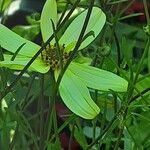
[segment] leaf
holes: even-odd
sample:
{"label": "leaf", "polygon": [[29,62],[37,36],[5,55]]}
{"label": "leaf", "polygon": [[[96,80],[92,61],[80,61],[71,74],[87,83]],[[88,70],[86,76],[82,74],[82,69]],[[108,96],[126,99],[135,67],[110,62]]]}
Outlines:
{"label": "leaf", "polygon": [[47,0],[43,8],[41,16],[41,31],[44,43],[45,42],[46,42],[53,33],[53,31],[51,19],[52,19],[52,20],[56,26],[57,20],[57,5],[56,0]]}
{"label": "leaf", "polygon": [[[136,88],[141,92],[146,89],[150,87],[149,84],[150,86],[150,76],[144,75],[146,76],[140,75],[139,74],[139,79],[137,83],[136,84]],[[150,91],[144,94],[145,95],[149,95],[150,93]]]}
{"label": "leaf", "polygon": [[86,119],[93,119],[99,112],[100,111],[98,107],[91,98],[90,95],[90,94],[87,88],[78,77],[74,75],[71,71],[67,70],[64,75],[61,81],[59,88],[60,92],[60,96],[61,96],[64,102],[70,110],[76,114],[77,115]]}
{"label": "leaf", "polygon": [[1,46],[0,47],[0,61],[3,61],[4,60],[3,53]]}
{"label": "leaf", "polygon": [[15,26],[12,30],[13,31],[22,37],[26,39],[31,41],[35,39],[35,37],[39,34],[40,30],[40,28],[39,24],[34,24],[36,25],[27,25],[29,26],[25,25],[19,25]]}
{"label": "leaf", "polygon": [[88,145],[87,140],[86,142],[86,138],[81,127],[80,129],[78,126],[78,129],[75,125],[74,130],[74,136],[77,141],[83,149]]}
{"label": "leaf", "polygon": [[19,52],[19,54],[26,56],[31,57],[40,49],[40,46],[32,42],[25,39],[13,32],[9,29],[1,24],[0,25],[0,43],[1,47],[13,53],[15,53],[20,46],[24,43],[26,43]]}
{"label": "leaf", "polygon": [[61,148],[61,143],[59,139],[57,138],[55,142],[56,143],[48,143],[48,145],[47,150],[60,150]]}
{"label": "leaf", "polygon": [[[93,136],[93,127],[87,126],[86,125],[83,129],[84,134],[89,138],[91,138],[92,140]],[[95,135],[96,139],[100,134],[100,130],[101,131],[100,127],[96,127],[95,130]]]}
{"label": "leaf", "polygon": [[1,13],[9,6],[12,0],[1,0],[0,3],[0,9]]}
{"label": "leaf", "polygon": [[[5,67],[16,70],[22,70],[25,66],[30,60],[31,58],[26,57],[18,55],[17,56],[14,61],[11,61],[12,55],[6,55],[5,53],[4,57],[4,61],[0,61],[0,67]],[[40,58],[38,58],[30,65],[29,70],[36,71],[41,73],[45,73],[48,72],[49,68],[50,70],[50,67],[44,64]]]}
{"label": "leaf", "polygon": [[130,134],[126,128],[124,130],[124,139],[123,137],[124,143],[124,150],[133,150],[134,149],[133,145],[134,143],[133,142],[134,138],[133,140]]}
{"label": "leaf", "polygon": [[[82,49],[91,43],[98,35],[102,29],[104,25],[106,20],[106,16],[105,15],[101,9],[97,7],[94,7],[91,14],[88,25],[86,31],[84,35],[92,31],[94,32],[95,37],[91,36],[88,37],[84,40],[79,49]],[[76,42],[79,36],[83,26],[85,18],[87,14],[87,10],[83,12],[73,20],[61,38],[59,42],[62,44],[65,44],[65,48],[66,47],[71,43]]]}
{"label": "leaf", "polygon": [[111,72],[104,70],[93,67],[91,66],[83,65],[74,62],[70,64],[69,69],[73,73],[80,78],[80,80],[86,84],[86,86],[87,86],[94,89],[105,91],[109,91],[110,89],[114,91],[123,92],[127,92],[128,82],[124,79]]}

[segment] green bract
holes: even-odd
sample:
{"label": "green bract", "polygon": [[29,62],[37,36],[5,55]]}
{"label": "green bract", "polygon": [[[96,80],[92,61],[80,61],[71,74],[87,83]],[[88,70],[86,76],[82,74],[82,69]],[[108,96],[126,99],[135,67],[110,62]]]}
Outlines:
{"label": "green bract", "polygon": [[[110,72],[75,62],[72,62],[69,66],[64,75],[61,81],[59,88],[60,95],[67,106],[71,111],[80,116],[86,119],[91,119],[95,117],[99,113],[100,109],[94,102],[91,98],[89,91],[87,87],[93,88],[99,90],[105,91],[112,90],[120,92],[126,92],[128,84],[126,80]],[[40,48],[40,46],[36,44],[21,37],[4,26],[0,23],[0,43],[1,47],[7,50],[12,53],[15,53],[22,44],[23,46],[13,61],[11,59],[13,55],[9,54],[4,54],[4,61],[0,61],[0,67],[7,67],[11,69],[20,70],[24,68],[24,67],[30,60]],[[84,22],[87,12],[87,10],[85,10],[73,20],[62,36],[59,40],[59,45],[64,45],[63,50],[68,53],[73,50],[78,38]],[[47,0],[44,6],[42,11],[40,24],[43,41],[46,42],[53,33],[52,23],[51,20],[53,21],[55,26],[56,26],[58,18],[57,17],[57,7],[56,0]],[[82,43],[79,49],[83,49],[93,41],[97,36],[100,32],[104,25],[106,20],[106,16],[99,7],[94,7],[93,8],[85,34],[85,35],[91,31],[93,31],[95,36],[90,36],[85,39]],[[49,71],[51,64],[47,64],[39,55],[34,62],[33,62],[29,68],[29,70],[36,71],[36,72],[45,73]],[[55,75],[57,78],[59,70],[54,70]],[[54,41],[49,44],[53,47]],[[47,60],[46,56],[44,60]],[[50,59],[46,62],[51,61]]]}

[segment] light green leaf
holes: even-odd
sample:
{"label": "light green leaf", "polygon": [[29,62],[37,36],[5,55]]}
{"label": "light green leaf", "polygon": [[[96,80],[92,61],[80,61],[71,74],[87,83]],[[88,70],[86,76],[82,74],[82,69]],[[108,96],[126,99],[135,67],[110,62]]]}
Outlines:
{"label": "light green leaf", "polygon": [[[92,11],[88,25],[86,30],[85,35],[91,31],[93,31],[95,36],[96,37],[90,36],[88,37],[84,40],[79,49],[82,49],[91,43],[98,35],[102,29],[104,25],[106,20],[106,16],[105,15],[101,9],[97,7],[94,7]],[[76,42],[79,36],[84,23],[85,18],[87,14],[87,10],[83,12],[73,20],[61,38],[59,42],[61,43],[59,44],[65,44],[65,48],[66,47],[71,43]]]}
{"label": "light green leaf", "polygon": [[[11,61],[12,55],[4,55],[4,61],[0,61],[0,67],[5,67],[16,70],[22,70],[25,66],[30,60],[31,58],[18,55],[17,56],[14,61]],[[44,73],[49,72],[47,71],[51,68],[50,67],[44,64],[40,58],[38,58],[30,65],[29,70],[35,71],[37,72]]]}
{"label": "light green leaf", "polygon": [[0,25],[0,43],[1,47],[13,53],[15,53],[20,46],[24,43],[26,43],[19,52],[19,54],[26,56],[32,57],[40,48],[40,46],[32,42],[25,39],[13,32],[9,29],[3,25],[1,23]]}
{"label": "light green leaf", "polygon": [[78,129],[76,125],[74,128],[74,136],[75,138],[82,148],[83,150],[87,145],[88,147],[88,144],[84,133],[83,132],[82,128],[80,127],[78,127]]}
{"label": "light green leaf", "polygon": [[[88,136],[87,137],[92,139],[93,137],[93,127],[87,126],[86,125],[83,129],[84,135]],[[101,130],[101,128],[96,126],[95,129],[95,135],[96,139],[100,134]]]}
{"label": "light green leaf", "polygon": [[53,21],[56,26],[57,20],[57,5],[56,0],[47,0],[43,8],[41,16],[41,22],[40,20],[41,26],[41,31],[44,43],[45,42],[46,42],[53,33],[52,23],[51,20]]}
{"label": "light green leaf", "polygon": [[91,98],[90,95],[90,94],[87,88],[78,77],[74,75],[71,71],[67,70],[64,75],[61,82],[59,87],[60,95],[62,98],[67,107],[73,112],[81,117],[82,117],[86,119],[93,119],[99,112],[100,111],[98,107]]}
{"label": "light green leaf", "polygon": [[126,92],[127,91],[128,83],[126,80],[115,74],[111,72],[104,70],[100,69],[90,66],[84,65],[77,63],[74,62],[70,64],[69,69],[73,73],[81,79],[88,87],[99,90],[105,91],[109,91],[110,89],[114,91],[122,92]]}

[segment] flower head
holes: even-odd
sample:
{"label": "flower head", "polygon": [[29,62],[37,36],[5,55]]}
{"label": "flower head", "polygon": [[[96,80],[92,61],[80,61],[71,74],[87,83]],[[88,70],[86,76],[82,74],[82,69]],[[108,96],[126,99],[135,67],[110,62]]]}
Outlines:
{"label": "flower head", "polygon": [[[100,109],[94,102],[91,98],[89,91],[87,87],[93,88],[98,90],[107,91],[110,89],[115,91],[124,92],[127,90],[127,81],[120,77],[110,72],[93,67],[82,64],[75,62],[71,62],[62,79],[59,88],[60,95],[67,106],[71,111],[80,116],[87,119],[91,119],[95,117],[99,113]],[[50,68],[54,70],[55,76],[58,76],[59,70],[61,63],[65,64],[67,60],[75,46],[83,25],[87,12],[87,10],[85,10],[74,19],[67,28],[64,33],[59,40],[60,50],[61,55],[62,53],[62,61],[60,62],[59,56],[57,52],[57,48],[54,39],[35,60],[31,65],[29,69],[37,72],[44,73],[48,72]],[[36,44],[21,37],[4,26],[0,23],[0,43],[1,47],[7,50],[12,53],[15,53],[18,48],[23,45],[14,60],[12,62],[12,54],[4,54],[4,61],[0,61],[0,66],[7,67],[11,69],[21,70],[30,60],[40,48],[40,46]],[[57,7],[56,0],[47,0],[43,8],[41,16],[40,24],[43,41],[46,42],[53,33],[53,28],[51,19],[56,27],[58,19],[57,11]],[[93,31],[95,36],[88,36],[81,44],[79,49],[83,49],[93,41],[97,36],[100,32],[105,23],[106,19],[105,15],[99,7],[93,7],[92,11],[85,34],[85,35],[91,31]]]}

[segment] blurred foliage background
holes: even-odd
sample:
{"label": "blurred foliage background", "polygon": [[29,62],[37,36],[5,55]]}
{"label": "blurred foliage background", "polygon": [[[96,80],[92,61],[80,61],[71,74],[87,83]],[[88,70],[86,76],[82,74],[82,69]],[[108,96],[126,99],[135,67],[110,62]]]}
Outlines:
{"label": "blurred foliage background", "polygon": [[[51,118],[49,118],[50,123],[49,126],[52,129],[46,130],[51,138],[47,140],[44,136],[40,137],[39,130],[39,115],[41,114],[39,106],[40,87],[39,74],[30,72],[23,75],[19,82],[12,91],[8,93],[6,97],[0,102],[0,150],[22,150],[45,149],[40,147],[40,139],[44,144],[46,149],[66,149],[75,150],[84,149],[92,142],[102,135],[104,135],[98,140],[99,142],[89,149],[96,150],[102,149],[109,150],[119,149],[130,150],[150,150],[150,92],[146,89],[150,89],[150,51],[144,59],[136,86],[139,92],[134,91],[133,100],[129,105],[123,102],[123,95],[110,92],[99,92],[91,90],[91,94],[101,109],[101,112],[95,120],[89,121],[83,120],[75,116],[69,115],[72,113],[61,103],[59,95],[56,104],[57,119],[58,126],[55,126],[52,122]],[[135,75],[137,67],[143,54],[149,36],[143,3],[143,1],[137,0],[96,0],[95,5],[101,8],[107,14],[107,22],[102,32],[94,42],[79,54],[82,62],[84,57],[92,58],[92,65],[104,69],[114,72],[123,76],[118,70],[118,68],[130,79]],[[0,22],[8,27],[18,34],[41,45],[41,38],[39,24],[41,10],[46,0],[0,0]],[[14,80],[18,73],[5,68],[0,68],[0,89],[1,91]],[[48,85],[51,81],[46,75],[45,78],[46,81],[43,101],[44,109],[43,117],[44,123],[48,116],[49,102],[49,90],[51,90]],[[67,2],[70,9],[76,0],[57,0],[58,12],[62,14]],[[118,115],[116,120],[107,128],[110,123],[121,106],[125,106],[128,105],[127,115],[124,119],[123,115]],[[81,8],[88,8],[89,2],[88,0],[82,0],[77,10],[79,13]],[[54,130],[58,130],[59,136],[57,137]],[[150,10],[150,4],[147,0],[148,9]],[[65,30],[66,26],[61,31]],[[146,93],[142,91],[147,90]]]}

